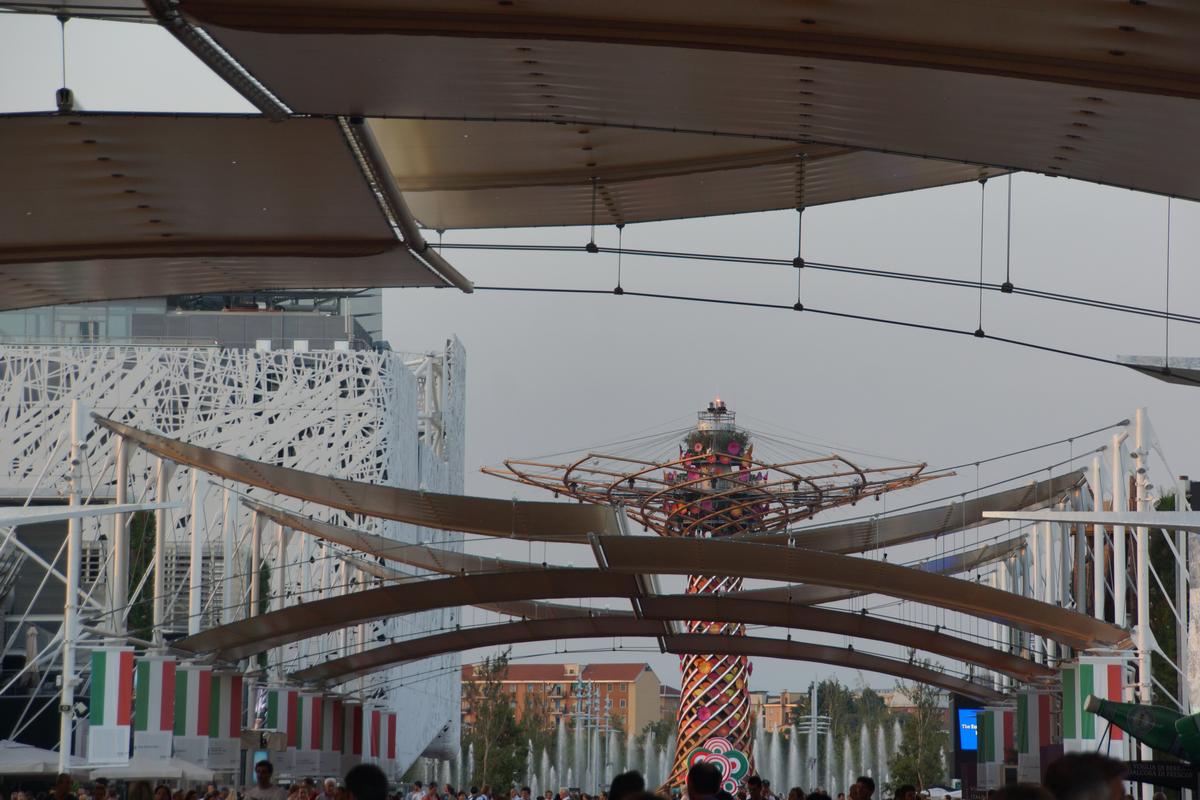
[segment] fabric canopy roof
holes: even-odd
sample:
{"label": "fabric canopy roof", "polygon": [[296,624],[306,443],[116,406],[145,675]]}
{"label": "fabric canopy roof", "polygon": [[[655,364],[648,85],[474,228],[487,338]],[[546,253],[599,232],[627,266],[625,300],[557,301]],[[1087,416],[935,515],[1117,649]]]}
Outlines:
{"label": "fabric canopy roof", "polygon": [[[972,178],[953,164],[1034,171],[1196,199],[1200,196],[1200,172],[1189,155],[1200,130],[1200,8],[1144,3],[1008,0],[985,4],[930,0],[901,4],[880,0],[799,9],[773,0],[625,2],[527,0],[503,5],[483,0],[312,0],[300,6],[281,0],[181,0],[180,9],[295,112],[403,118],[376,126],[390,164],[421,218],[434,227],[574,223],[589,206],[592,181],[603,191],[596,219],[610,222],[780,207],[827,202],[839,195],[865,196]],[[814,173],[810,187],[781,165],[751,167],[786,155],[788,145],[807,151]],[[891,155],[854,161],[853,150]],[[952,163],[938,167],[909,163],[923,158]],[[830,148],[850,153],[842,163]]]}
{"label": "fabric canopy roof", "polygon": [[449,282],[399,238],[336,119],[294,119],[285,124],[239,115],[72,114],[0,115],[0,147],[6,155],[5,190],[0,197],[0,310],[53,304],[206,292],[238,292],[290,288],[332,289],[383,286],[449,286]]}

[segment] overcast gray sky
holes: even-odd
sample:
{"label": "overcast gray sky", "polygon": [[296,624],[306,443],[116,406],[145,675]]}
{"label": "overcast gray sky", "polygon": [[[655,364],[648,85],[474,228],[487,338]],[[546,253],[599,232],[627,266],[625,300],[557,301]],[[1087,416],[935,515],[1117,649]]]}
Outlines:
{"label": "overcast gray sky", "polygon": [[[1148,407],[1173,471],[1200,473],[1194,458],[1200,439],[1194,420],[1198,389],[1171,386],[1130,371],[980,340],[806,314],[609,296],[594,297],[393,289],[385,294],[386,332],[397,350],[437,349],[447,336],[458,335],[468,352],[467,492],[509,497],[516,487],[477,472],[506,458],[597,446],[655,426],[680,427],[716,393],[728,401],[746,427],[764,426],[869,452],[947,466],[1094,429]],[[1013,179],[1011,270],[1015,285],[1161,308],[1165,298],[1167,199],[1074,181],[1021,174]],[[805,255],[809,260],[976,280],[978,276],[980,187],[971,184],[810,209],[805,215]],[[246,103],[158,27],[74,21],[68,24],[67,70],[71,87],[88,110],[251,111]],[[991,333],[1104,356],[1163,353],[1162,321],[1015,296],[984,295],[983,328]],[[979,302],[974,291],[809,271],[804,275],[804,302],[813,307],[975,329]],[[625,257],[622,270],[625,289],[790,304],[795,301],[795,272],[784,268]],[[795,213],[782,212],[627,226],[623,241],[627,247],[792,258],[795,248]],[[0,112],[50,109],[60,80],[59,25],[53,19],[0,14]],[[615,255],[447,252],[447,258],[479,285],[613,288],[617,268]],[[1200,211],[1193,202],[1172,203],[1171,309],[1195,315],[1200,273]],[[1103,443],[1095,438],[992,464],[888,499],[879,509],[958,492],[1058,461]],[[988,184],[984,280],[1004,280],[1006,178]],[[586,229],[449,232],[444,241],[584,245]],[[828,667],[763,661],[754,671],[754,688],[800,688]],[[618,652],[571,655],[572,660],[650,660],[664,681],[678,682],[677,659],[659,654]],[[996,535],[996,527],[888,554],[892,560],[915,558]],[[1200,356],[1200,329],[1193,325],[1171,325],[1171,354]],[[472,543],[472,550],[541,559],[529,546]],[[549,555],[582,564],[591,560],[587,550],[561,547]],[[910,608],[890,610],[917,620],[941,619],[940,612]],[[1156,485],[1171,481],[1167,466],[1157,459],[1150,465]],[[597,232],[601,245],[617,244],[612,228]],[[606,642],[570,642],[571,650],[611,646]],[[553,644],[516,648],[517,655],[544,652]],[[886,688],[892,680],[868,674],[866,682]]]}

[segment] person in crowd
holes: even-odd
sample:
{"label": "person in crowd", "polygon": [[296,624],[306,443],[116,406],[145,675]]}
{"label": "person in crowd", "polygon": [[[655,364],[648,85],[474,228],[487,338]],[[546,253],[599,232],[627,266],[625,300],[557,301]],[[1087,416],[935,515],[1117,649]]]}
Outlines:
{"label": "person in crowd", "polygon": [[184,800],[198,800],[199,796],[198,792],[194,789],[189,789],[185,795]]}
{"label": "person in crowd", "polygon": [[859,776],[850,788],[850,800],[871,800],[876,788],[874,780],[868,776]]}
{"label": "person in crowd", "polygon": [[442,800],[455,800],[457,793],[451,784],[445,783],[442,795]]}
{"label": "person in crowd", "polygon": [[407,800],[423,800],[423,795],[425,794],[423,784],[421,781],[415,781],[412,785],[410,793],[408,795]]}
{"label": "person in crowd", "polygon": [[1020,783],[1003,786],[995,792],[995,800],[1054,800],[1054,796],[1046,789],[1038,784],[1026,783]]}
{"label": "person in crowd", "polygon": [[[715,798],[720,790],[721,780],[721,773],[717,766],[710,763],[702,762],[693,765],[688,771],[686,781],[688,800],[703,800],[707,798]],[[761,779],[758,779],[758,786],[761,791]],[[752,779],[758,776],[751,776]]]}
{"label": "person in crowd", "polygon": [[1042,785],[1059,800],[1122,800],[1125,794],[1122,782],[1125,772],[1123,762],[1095,753],[1071,753],[1056,760],[1047,767]]}
{"label": "person in crowd", "polygon": [[779,800],[771,789],[770,781],[765,779],[762,782],[764,800]]}
{"label": "person in crowd", "polygon": [[819,787],[807,795],[807,800],[830,800],[830,798],[823,788]]}
{"label": "person in crowd", "polygon": [[127,800],[153,800],[154,796],[154,790],[148,781],[138,780],[129,785]]}
{"label": "person in crowd", "polygon": [[645,792],[645,780],[641,773],[631,770],[619,774],[613,779],[608,792],[609,800],[624,800],[631,795]]}
{"label": "person in crowd", "polygon": [[908,784],[904,784],[897,786],[894,792],[894,800],[916,800],[917,794],[915,786]]}
{"label": "person in crowd", "polygon": [[789,790],[787,800],[806,800],[805,792],[799,787],[793,787]]}
{"label": "person in crowd", "polygon": [[379,767],[372,764],[359,764],[348,771],[345,777],[345,786],[350,800],[386,800],[388,792],[388,784],[387,777]]}
{"label": "person in crowd", "polygon": [[154,789],[154,793],[153,800],[172,800],[172,793],[170,788],[164,784],[158,784]]}
{"label": "person in crowd", "polygon": [[283,787],[273,785],[273,764],[269,761],[264,759],[256,763],[254,768],[256,783],[252,786],[246,788],[242,793],[247,800],[286,800],[288,793]]}
{"label": "person in crowd", "polygon": [[531,787],[527,786],[523,786],[521,789],[519,794],[520,800],[531,800],[532,796],[532,792]]}
{"label": "person in crowd", "polygon": [[747,776],[745,783],[749,800],[765,800],[764,787],[764,781],[758,774]]}

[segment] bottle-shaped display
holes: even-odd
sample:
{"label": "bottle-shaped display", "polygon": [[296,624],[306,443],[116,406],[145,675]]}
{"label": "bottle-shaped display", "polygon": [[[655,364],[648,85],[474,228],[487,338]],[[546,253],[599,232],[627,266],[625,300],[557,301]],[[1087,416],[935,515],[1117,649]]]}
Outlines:
{"label": "bottle-shaped display", "polygon": [[1200,752],[1189,751],[1175,723],[1190,720],[1179,712],[1160,706],[1117,702],[1101,699],[1089,694],[1084,703],[1084,710],[1097,715],[1119,727],[1141,742],[1154,749],[1191,761],[1200,763]]}

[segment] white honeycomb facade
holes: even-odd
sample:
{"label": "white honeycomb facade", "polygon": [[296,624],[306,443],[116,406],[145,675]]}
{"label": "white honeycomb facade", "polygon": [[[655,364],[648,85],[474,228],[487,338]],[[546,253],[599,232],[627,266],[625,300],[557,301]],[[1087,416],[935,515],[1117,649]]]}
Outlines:
{"label": "white honeycomb facade", "polygon": [[[361,351],[270,351],[126,346],[0,345],[0,498],[65,497],[68,484],[67,440],[72,399],[103,415],[142,428],[248,458],[359,481],[440,492],[463,492],[465,355],[458,340],[450,340],[442,352],[417,356]],[[248,608],[250,515],[238,502],[239,493],[400,540],[461,548],[461,536],[340,512],[234,485],[210,482],[204,494],[204,575],[214,580],[204,587],[204,628],[220,621],[222,608],[229,603],[239,619]],[[423,753],[448,759],[457,740],[460,711],[459,657],[449,655],[395,668],[346,691],[386,692],[391,707],[401,712],[397,765],[401,769]],[[331,650],[357,647],[360,635],[367,646],[454,626],[458,610],[444,610],[391,619],[382,625],[319,637],[285,652],[289,671],[326,658]],[[169,498],[184,500],[184,508],[171,514],[167,552],[169,613],[176,631],[186,630],[188,557],[191,525],[191,474],[182,467],[170,478]],[[314,595],[338,591],[347,571],[334,552],[306,535],[292,534],[287,545],[285,603],[295,602],[306,585]],[[106,499],[113,497],[115,446],[102,430],[90,427],[84,471],[85,491]],[[232,603],[225,599],[219,579],[224,571],[222,540],[226,497],[238,555]],[[155,460],[138,451],[131,461],[130,501],[154,499]],[[263,531],[264,560],[272,567],[271,603],[278,603],[279,556],[275,529]],[[437,375],[437,419],[418,409],[430,406],[424,374]],[[89,551],[104,546],[98,534],[111,530],[85,527]]]}

